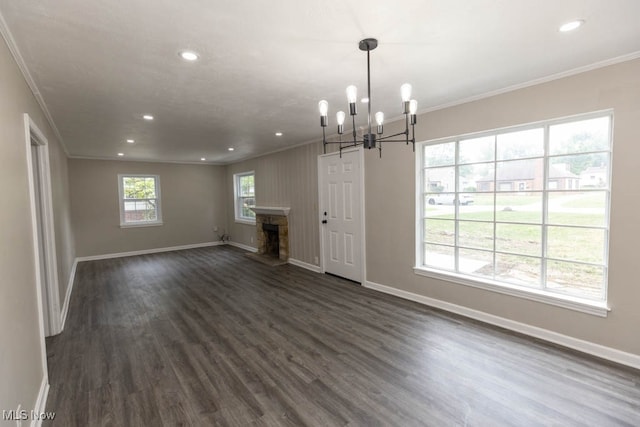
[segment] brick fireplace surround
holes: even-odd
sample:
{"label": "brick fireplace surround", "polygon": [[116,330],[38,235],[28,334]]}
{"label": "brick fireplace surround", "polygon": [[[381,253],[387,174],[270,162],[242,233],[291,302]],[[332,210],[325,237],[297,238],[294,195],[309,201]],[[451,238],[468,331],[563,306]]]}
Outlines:
{"label": "brick fireplace surround", "polygon": [[274,207],[255,207],[251,209],[256,213],[256,222],[257,238],[258,254],[263,255],[267,253],[267,234],[263,229],[263,224],[278,225],[279,254],[278,258],[283,261],[287,261],[289,258],[288,215],[290,208]]}

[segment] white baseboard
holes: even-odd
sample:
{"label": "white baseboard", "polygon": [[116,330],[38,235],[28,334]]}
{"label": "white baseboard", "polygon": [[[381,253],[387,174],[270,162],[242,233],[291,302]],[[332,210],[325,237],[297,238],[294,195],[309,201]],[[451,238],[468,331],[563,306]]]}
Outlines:
{"label": "white baseboard", "polygon": [[253,253],[257,253],[258,249],[247,245],[236,242],[230,241],[229,240],[226,244],[245,250]]}
{"label": "white baseboard", "polygon": [[540,339],[589,354],[594,356],[638,369],[640,369],[640,356],[565,335],[541,328],[522,323],[458,305],[409,292],[373,282],[367,280],[365,287],[440,309],[507,329]]}
{"label": "white baseboard", "polygon": [[[41,385],[33,411],[28,415],[33,416],[33,414],[41,414],[45,412],[47,399],[50,386],[48,382],[47,374],[45,374],[42,379]],[[31,418],[30,427],[39,427],[42,423],[42,419],[38,418]]]}
{"label": "white baseboard", "polygon": [[142,250],[108,254],[80,257],[76,258],[76,261],[87,261],[108,259],[115,258],[132,256],[166,252],[184,250],[190,249],[222,245],[225,243],[218,241],[214,242],[210,242],[186,245]]}
{"label": "white baseboard", "polygon": [[77,257],[73,263],[68,282],[66,293],[61,312],[60,329],[61,333],[64,329],[66,320],[68,313],[69,305],[76,273],[78,261]]}
{"label": "white baseboard", "polygon": [[321,272],[321,268],[318,266],[295,259],[292,258],[288,258],[288,263],[314,272],[319,273]]}

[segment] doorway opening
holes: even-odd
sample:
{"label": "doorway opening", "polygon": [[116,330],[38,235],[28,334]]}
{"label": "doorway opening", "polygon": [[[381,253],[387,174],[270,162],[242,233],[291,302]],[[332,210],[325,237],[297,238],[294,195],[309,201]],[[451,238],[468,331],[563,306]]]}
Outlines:
{"label": "doorway opening", "polygon": [[27,163],[32,223],[37,293],[39,314],[41,319],[43,337],[55,335],[61,332],[61,324],[54,226],[48,143],[47,139],[26,113],[24,117],[25,134],[27,153]]}

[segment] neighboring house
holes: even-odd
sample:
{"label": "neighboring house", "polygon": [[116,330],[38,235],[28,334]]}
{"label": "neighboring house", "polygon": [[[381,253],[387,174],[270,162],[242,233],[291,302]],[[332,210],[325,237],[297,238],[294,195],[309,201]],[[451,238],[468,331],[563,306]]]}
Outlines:
{"label": "neighboring house", "polygon": [[601,188],[606,186],[608,180],[607,171],[606,167],[599,166],[595,167],[589,167],[579,175],[580,188]]}
{"label": "neighboring house", "polygon": [[[517,161],[500,164],[497,170],[495,182],[492,175],[476,181],[477,191],[512,191],[516,192],[537,191],[545,189],[543,180],[544,174],[542,160],[533,160],[529,161]],[[549,189],[554,190],[570,190],[580,188],[580,182],[579,177],[571,172],[568,164],[560,163],[550,165],[549,172]]]}

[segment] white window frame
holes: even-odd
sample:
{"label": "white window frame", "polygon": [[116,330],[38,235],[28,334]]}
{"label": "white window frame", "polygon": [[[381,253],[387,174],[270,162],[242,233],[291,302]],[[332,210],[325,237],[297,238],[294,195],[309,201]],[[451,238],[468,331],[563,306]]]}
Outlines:
{"label": "white window frame", "polygon": [[[145,174],[118,174],[119,207],[120,209],[120,227],[123,228],[138,227],[155,226],[159,226],[163,225],[162,216],[161,202],[160,179],[159,175]],[[156,197],[148,199],[135,199],[140,201],[150,200],[154,200],[156,203],[157,219],[152,221],[143,221],[127,222],[125,214],[124,183],[124,177],[149,178],[153,178],[155,181],[155,189]]]}
{"label": "white window frame", "polygon": [[235,222],[245,224],[252,225],[256,224],[255,214],[253,217],[243,216],[242,213],[242,203],[241,201],[244,197],[240,195],[240,178],[247,176],[254,176],[254,201],[255,199],[255,171],[248,171],[246,172],[237,173],[233,175],[234,195],[234,208]]}
{"label": "white window frame", "polygon": [[[418,144],[415,157],[416,165],[416,204],[415,261],[414,274],[482,289],[544,303],[602,317],[606,317],[610,309],[607,304],[608,290],[608,259],[610,220],[611,178],[612,171],[613,127],[614,119],[612,110],[606,110],[586,114],[510,127],[422,142]],[[609,136],[609,186],[606,190],[605,217],[604,294],[604,300],[594,300],[552,292],[545,289],[536,289],[482,278],[423,265],[424,253],[423,223],[424,213],[424,193],[430,191],[424,188],[424,146],[452,142],[456,142],[457,148],[457,141],[503,133],[525,130],[537,127],[544,127],[545,149],[543,159],[546,166],[550,157],[548,149],[549,139],[549,126],[577,121],[592,119],[606,116],[610,117]],[[545,175],[543,194],[543,199],[549,194],[553,192],[548,186],[549,178]],[[544,231],[546,224],[546,208],[544,208],[542,226]],[[454,165],[457,172],[459,166],[456,148],[456,159]],[[494,193],[499,193],[498,189],[494,187]],[[549,173],[545,165],[545,174]],[[456,171],[456,183],[459,178]],[[458,192],[456,187],[456,198]]]}

